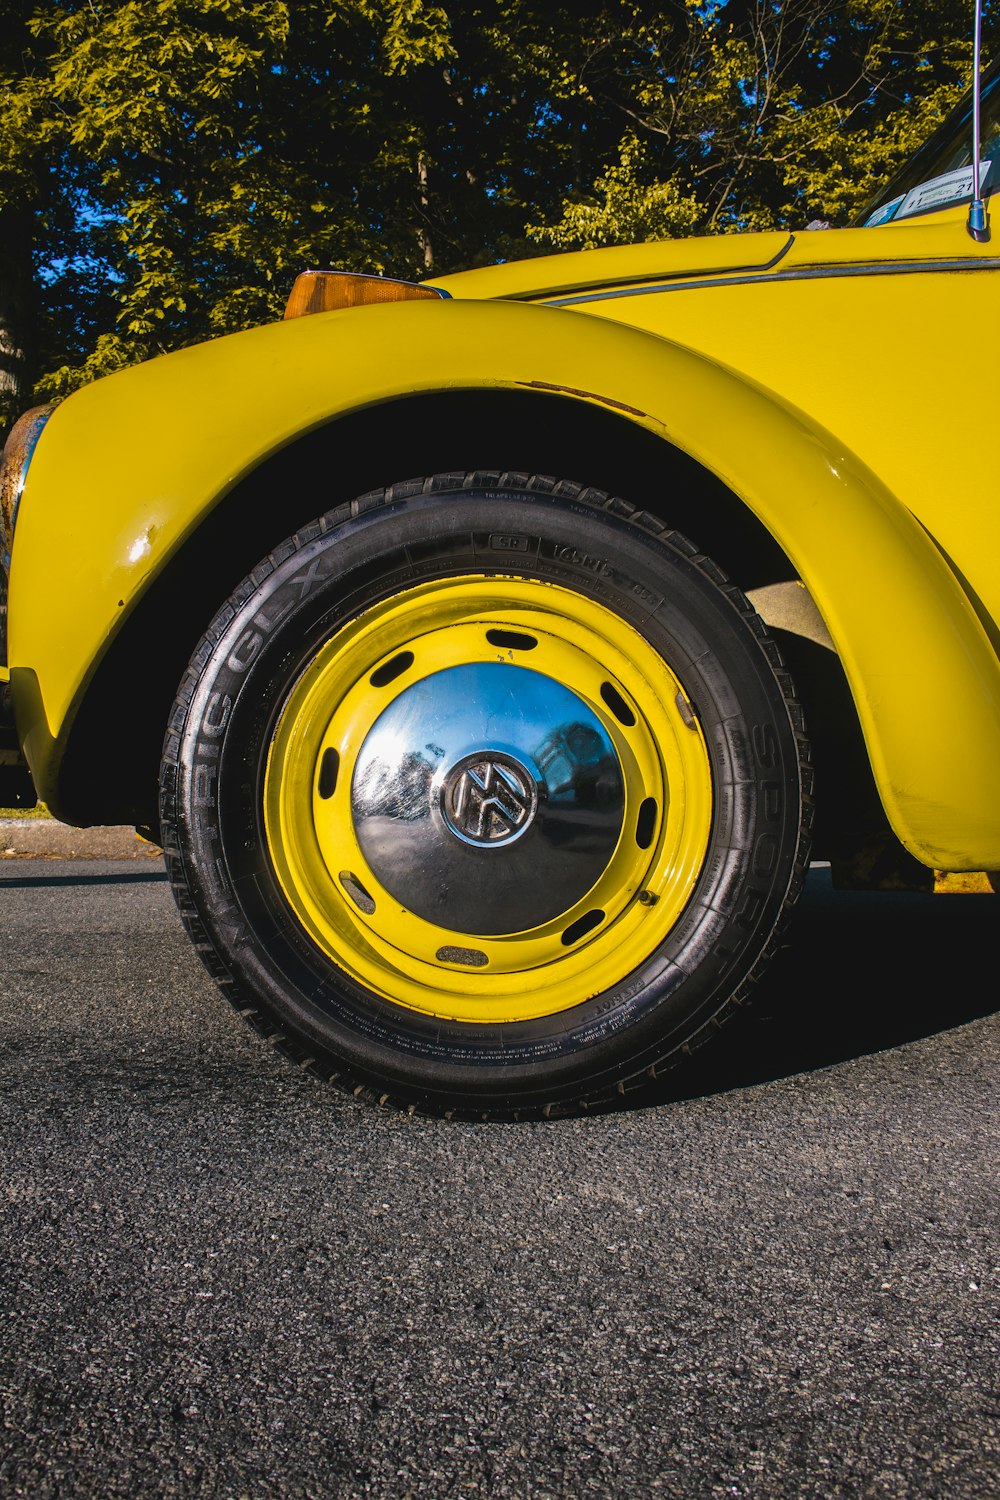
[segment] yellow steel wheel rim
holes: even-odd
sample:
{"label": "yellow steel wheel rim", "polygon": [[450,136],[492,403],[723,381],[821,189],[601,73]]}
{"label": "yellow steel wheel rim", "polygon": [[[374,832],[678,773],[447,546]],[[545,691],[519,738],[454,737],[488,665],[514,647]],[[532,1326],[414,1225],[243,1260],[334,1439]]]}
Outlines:
{"label": "yellow steel wheel rim", "polygon": [[[264,814],[269,853],[283,893],[302,927],[321,951],[354,980],[383,998],[426,1015],[467,1023],[505,1024],[560,1013],[616,986],[657,949],[679,919],[703,866],[712,818],[712,779],[703,733],[679,679],[640,633],[601,603],[559,585],[518,577],[472,576],[427,582],[379,603],[339,629],[318,651],[289,693],[271,742],[265,775]],[[516,931],[481,932],[468,922],[457,928],[419,914],[390,891],[361,845],[356,824],[355,775],[373,728],[413,686],[442,681],[458,666],[492,663],[524,668],[529,659],[531,673],[571,694],[614,748],[623,804],[620,834],[597,878],[566,907]],[[530,659],[517,642],[531,641]]]}

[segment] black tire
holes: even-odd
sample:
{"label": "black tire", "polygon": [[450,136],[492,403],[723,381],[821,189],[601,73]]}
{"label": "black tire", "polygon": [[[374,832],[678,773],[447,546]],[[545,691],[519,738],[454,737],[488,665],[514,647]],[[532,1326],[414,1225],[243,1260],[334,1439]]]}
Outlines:
{"label": "black tire", "polygon": [[198,646],[173,708],[162,764],[161,834],[180,911],[199,952],[232,1003],[268,1039],[349,1091],[428,1112],[488,1117],[572,1112],[642,1090],[669,1064],[705,1040],[744,999],[774,948],[780,921],[800,890],[808,858],[810,771],[800,711],[775,646],[746,598],[684,538],[615,497],[551,478],[484,471],[403,482],[333,511],[282,544],[233,593]]}

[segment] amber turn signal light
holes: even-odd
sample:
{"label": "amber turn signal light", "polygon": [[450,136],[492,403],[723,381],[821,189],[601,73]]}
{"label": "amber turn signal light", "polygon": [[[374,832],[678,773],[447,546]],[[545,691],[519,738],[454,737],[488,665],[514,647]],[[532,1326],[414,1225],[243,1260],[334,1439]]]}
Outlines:
{"label": "amber turn signal light", "polygon": [[285,319],[363,305],[410,300],[447,298],[447,293],[431,286],[367,275],[329,271],[308,271],[299,274],[295,281],[284,312]]}

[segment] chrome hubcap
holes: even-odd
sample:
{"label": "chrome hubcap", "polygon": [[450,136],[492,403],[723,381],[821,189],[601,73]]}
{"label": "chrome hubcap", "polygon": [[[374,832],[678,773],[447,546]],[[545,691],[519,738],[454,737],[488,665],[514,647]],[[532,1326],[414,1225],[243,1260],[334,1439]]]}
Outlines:
{"label": "chrome hubcap", "polygon": [[437,671],[405,688],[375,721],[359,751],[352,781],[352,816],[359,845],[376,877],[404,909],[453,931],[492,936],[525,931],[548,922],[580,901],[608,866],[622,833],[626,786],[617,753],[603,722],[580,696],[545,674],[517,665],[478,662]]}

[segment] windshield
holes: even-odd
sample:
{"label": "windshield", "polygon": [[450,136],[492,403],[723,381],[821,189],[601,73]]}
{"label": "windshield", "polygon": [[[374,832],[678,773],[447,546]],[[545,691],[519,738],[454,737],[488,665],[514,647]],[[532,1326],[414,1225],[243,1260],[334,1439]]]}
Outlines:
{"label": "windshield", "polygon": [[[972,199],[972,99],[967,97],[930,139],[889,182],[860,218],[859,225],[871,227],[933,211]],[[1000,185],[1000,69],[991,69],[984,83],[981,98],[981,161],[980,192],[985,198]]]}

